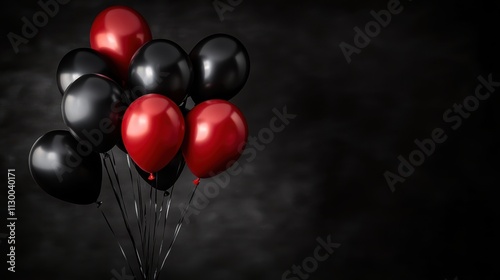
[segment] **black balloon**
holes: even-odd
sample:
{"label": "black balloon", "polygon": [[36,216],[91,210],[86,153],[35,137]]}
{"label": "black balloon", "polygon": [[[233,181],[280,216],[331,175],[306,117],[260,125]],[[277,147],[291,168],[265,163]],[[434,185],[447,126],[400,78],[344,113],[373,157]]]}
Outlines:
{"label": "black balloon", "polygon": [[166,165],[163,169],[155,173],[156,178],[152,180],[148,179],[150,173],[144,171],[136,165],[136,169],[145,182],[147,182],[150,186],[155,188],[159,190],[165,191],[172,187],[179,177],[182,172],[185,165],[185,162],[181,152],[179,152],[171,161],[170,163]]}
{"label": "black balloon", "polygon": [[190,54],[190,58],[193,65],[193,72],[194,78],[193,87],[190,91],[190,95],[195,103],[199,103],[211,99],[221,99],[228,100],[235,96],[243,87],[248,78],[250,70],[250,64],[248,52],[239,40],[229,35],[223,34],[214,34],[200,41],[193,49]]}
{"label": "black balloon", "polygon": [[117,83],[106,77],[96,74],[86,74],[79,78],[68,87],[62,101],[62,113],[64,123],[69,127],[70,131],[77,139],[86,144],[91,146],[94,151],[101,152],[105,152],[109,150],[117,143],[121,136],[121,123],[126,106],[122,101],[123,93]]}
{"label": "black balloon", "polygon": [[123,142],[123,139],[120,137],[116,144],[116,148],[117,147],[123,152],[126,154],[128,154],[128,152],[126,150],[125,146]]}
{"label": "black balloon", "polygon": [[147,43],[138,50],[132,59],[129,69],[129,85],[132,95],[132,100],[148,93],[156,93],[161,94],[171,99],[178,104],[184,101],[186,97],[188,88],[190,86],[192,78],[192,66],[188,55],[182,48],[172,41],[161,39],[157,39]]}
{"label": "black balloon", "polygon": [[108,59],[100,54],[96,51],[88,48],[80,48],[68,52],[63,58],[59,64],[57,71],[57,85],[62,95],[69,85],[73,83],[77,79],[83,75],[95,73],[104,75],[116,81],[119,81],[118,76],[111,63]]}
{"label": "black balloon", "polygon": [[183,115],[185,118],[190,111],[190,109],[188,109],[185,107],[185,103],[184,106],[179,106],[180,109],[182,114],[183,114]]}
{"label": "black balloon", "polygon": [[86,150],[68,131],[60,130],[55,130],[47,133],[38,139],[32,146],[29,156],[29,166],[30,172],[34,180],[43,190],[54,197],[71,203],[80,204],[89,204],[95,202],[100,194],[102,178],[101,161],[99,154]]}

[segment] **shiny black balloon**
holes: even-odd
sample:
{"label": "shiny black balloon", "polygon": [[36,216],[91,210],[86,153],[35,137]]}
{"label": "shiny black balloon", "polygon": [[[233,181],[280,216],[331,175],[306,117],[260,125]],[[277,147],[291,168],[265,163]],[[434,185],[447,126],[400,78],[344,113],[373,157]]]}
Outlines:
{"label": "shiny black balloon", "polygon": [[192,67],[188,55],[182,48],[172,41],[161,39],[157,39],[147,43],[138,50],[132,59],[129,69],[129,85],[132,95],[132,100],[148,93],[156,93],[161,94],[171,99],[179,105],[186,97],[188,88],[190,86],[192,78]]}
{"label": "shiny black balloon", "polygon": [[248,52],[239,40],[229,35],[223,34],[214,34],[200,41],[193,49],[190,54],[190,58],[193,65],[193,70],[194,80],[192,90],[190,90],[190,95],[195,103],[199,103],[211,99],[221,99],[228,100],[235,96],[243,87],[248,78],[250,70],[250,64]]}
{"label": "shiny black balloon", "polygon": [[101,74],[119,82],[118,76],[111,63],[108,59],[92,49],[86,48],[79,48],[69,52],[64,56],[60,62],[56,73],[57,83],[59,89],[62,95],[69,85],[73,83],[77,79],[83,75],[92,73]]}
{"label": "shiny black balloon", "polygon": [[159,171],[155,173],[156,178],[152,180],[148,179],[150,173],[144,171],[136,165],[136,169],[145,182],[147,182],[150,186],[163,191],[170,189],[177,180],[182,172],[185,165],[185,162],[181,152],[180,152],[171,160],[172,161]]}
{"label": "shiny black balloon", "polygon": [[62,101],[62,113],[64,123],[69,127],[70,131],[77,139],[90,145],[95,152],[105,152],[109,150],[117,143],[121,136],[121,122],[127,106],[122,102],[123,92],[117,83],[106,77],[96,74],[86,74],[79,78],[68,87]]}
{"label": "shiny black balloon", "polygon": [[101,161],[99,154],[92,152],[81,145],[68,131],[60,130],[55,130],[47,133],[38,139],[32,146],[29,156],[29,167],[31,175],[37,184],[46,192],[52,196],[67,202],[78,204],[89,204],[95,202],[100,194],[102,178]]}

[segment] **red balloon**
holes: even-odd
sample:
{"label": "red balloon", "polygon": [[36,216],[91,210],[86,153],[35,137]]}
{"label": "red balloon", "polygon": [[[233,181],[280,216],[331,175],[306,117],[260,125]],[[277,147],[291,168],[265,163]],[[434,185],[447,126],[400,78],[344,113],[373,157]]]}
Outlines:
{"label": "red balloon", "polygon": [[158,171],[168,164],[174,157],[181,147],[185,131],[185,125],[182,113],[176,103],[164,96],[159,94],[147,94],[135,100],[127,109],[124,116],[122,124],[122,136],[123,142],[127,151],[137,165],[142,169],[147,172],[153,173]]}
{"label": "red balloon", "polygon": [[215,99],[203,102],[193,108],[188,114],[186,118],[186,134],[182,149],[187,164],[190,170],[199,178],[208,178],[224,171],[239,158],[244,148],[248,135],[248,127],[245,118],[239,109],[234,105],[228,101]]}
{"label": "red balloon", "polygon": [[90,33],[90,40],[91,48],[107,56],[113,61],[117,68],[123,81],[126,80],[129,64],[134,53],[145,43],[152,39],[150,28],[144,18],[136,11],[131,8],[124,6],[112,6],[102,11],[95,19],[92,25]]}

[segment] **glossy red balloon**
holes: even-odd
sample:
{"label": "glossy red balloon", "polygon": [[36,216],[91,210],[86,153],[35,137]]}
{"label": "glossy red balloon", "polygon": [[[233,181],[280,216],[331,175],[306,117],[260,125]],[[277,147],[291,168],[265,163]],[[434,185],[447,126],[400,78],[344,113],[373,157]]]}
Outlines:
{"label": "glossy red balloon", "polygon": [[95,19],[92,25],[90,33],[90,40],[91,48],[109,57],[114,63],[118,70],[123,81],[125,81],[127,76],[129,64],[134,53],[145,43],[152,39],[151,31],[146,21],[138,12],[131,8],[124,6],[112,6],[102,11]]}
{"label": "glossy red balloon", "polygon": [[182,144],[185,132],[185,125],[183,116],[178,106],[171,100],[163,95],[155,94],[147,94],[135,100],[126,110],[122,123],[122,136],[123,142],[127,151],[137,165],[142,169],[147,172],[153,173],[158,171],[168,164],[174,157],[179,150]]}
{"label": "glossy red balloon", "polygon": [[248,128],[246,120],[240,110],[234,105],[228,101],[215,99],[203,102],[193,108],[188,114],[186,118],[186,134],[182,149],[187,164],[190,170],[199,178],[206,178],[211,177],[226,170],[231,164],[239,158],[244,148],[248,135]]}

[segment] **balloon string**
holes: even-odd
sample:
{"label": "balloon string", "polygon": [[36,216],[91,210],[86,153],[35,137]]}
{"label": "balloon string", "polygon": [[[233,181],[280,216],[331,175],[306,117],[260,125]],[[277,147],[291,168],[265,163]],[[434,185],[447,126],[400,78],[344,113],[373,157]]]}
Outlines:
{"label": "balloon string", "polygon": [[[111,184],[113,191],[115,197],[119,206],[126,229],[132,243],[133,247],[135,251],[136,260],[138,261],[139,267],[141,274],[143,274],[142,263],[140,257],[138,253],[137,247],[128,222],[126,218],[123,203],[123,198],[121,201],[116,188],[113,182],[113,180],[107,165],[106,160],[106,159],[112,163],[108,154],[106,152],[103,159],[105,170],[107,174]],[[114,166],[112,166],[115,173],[116,178],[117,177],[116,170],[115,172]],[[118,186],[119,185],[119,181],[117,181]]]}
{"label": "balloon string", "polygon": [[[140,179],[136,168],[134,168],[135,172],[137,190],[138,198],[138,210],[139,214],[138,215],[139,233],[141,241],[142,253],[144,260],[145,261],[146,261],[145,236],[145,224],[144,220],[145,216],[145,206],[143,202],[142,194],[141,181]],[[132,166],[129,161],[129,167],[132,172]],[[127,159],[129,160],[129,156],[127,153]],[[136,204],[137,206],[137,202],[136,200]],[[135,193],[134,189],[133,192]]]}
{"label": "balloon string", "polygon": [[157,209],[159,180],[159,175],[157,172],[156,176],[156,180],[155,199],[155,211],[154,215],[155,215],[154,219],[153,242],[152,253],[151,251],[152,264],[150,268],[151,270],[151,274],[153,274],[153,270],[156,266],[155,267],[155,262],[156,258],[154,257],[155,255],[157,239],[157,229],[159,225],[160,218],[163,210],[163,206],[165,199],[165,195],[162,196],[160,210]]}
{"label": "balloon string", "polygon": [[[159,267],[160,263],[159,262],[161,258],[163,249],[163,245],[164,243],[167,224],[168,217],[174,190],[176,184],[172,184],[167,202],[167,206],[165,215],[165,219],[160,219],[160,221],[163,221],[163,226],[162,230],[160,246],[158,256],[158,262],[156,266],[155,275],[157,274]],[[178,178],[182,172],[183,169],[185,165],[185,161],[181,161],[181,163],[178,167],[177,173],[176,174],[176,178]]]}
{"label": "balloon string", "polygon": [[139,215],[138,210],[137,199],[136,194],[134,188],[134,182],[133,175],[131,167],[130,158],[130,157],[127,153],[127,162],[129,173],[130,178],[132,185],[133,194],[134,198],[134,208],[137,220],[138,224],[139,222]]}
{"label": "balloon string", "polygon": [[114,166],[116,163],[113,151],[111,149],[110,151],[111,157],[112,161],[111,161],[113,164]]}
{"label": "balloon string", "polygon": [[154,222],[149,226],[152,227],[152,239],[151,243],[152,245],[150,249],[151,253],[150,255],[151,263],[149,268],[149,275],[152,275],[153,271],[154,263],[154,255],[156,240],[156,228],[157,210],[158,190],[156,189],[155,188],[153,197],[154,211],[152,213],[154,217]]}
{"label": "balloon string", "polygon": [[145,248],[144,246],[145,261],[146,265],[145,266],[145,271],[147,274],[151,265],[149,257],[150,240],[150,232],[151,234],[150,225],[151,208],[152,200],[152,188],[149,188],[149,203],[148,205],[147,199],[147,195],[144,196],[144,214],[143,218],[144,224],[144,242]]}
{"label": "balloon string", "polygon": [[[137,220],[137,223],[140,230],[140,222],[138,208],[138,204],[137,200],[138,194],[136,196],[136,192],[134,186],[134,180],[130,161],[130,157],[127,153],[127,163],[129,172],[130,180],[131,180],[132,192],[134,200],[134,208]],[[141,238],[142,240],[142,237]]]}
{"label": "balloon string", "polygon": [[171,202],[175,185],[176,184],[172,185],[166,205],[165,218],[163,219],[159,219],[163,222],[163,226],[161,236],[161,240],[157,258],[158,260],[155,271],[155,276],[160,266],[161,255],[162,256],[163,247],[167,225],[167,222],[171,206]]}
{"label": "balloon string", "polygon": [[165,198],[168,194],[168,191],[164,191],[163,194],[162,198],[159,200],[161,200],[160,205],[160,210],[156,212],[158,213],[156,220],[157,225],[159,225],[161,221],[161,215],[162,215],[165,204]]}
{"label": "balloon string", "polygon": [[137,188],[139,195],[139,203],[141,222],[140,222],[142,229],[141,227],[142,237],[142,243],[143,251],[144,257],[146,253],[145,244],[146,244],[145,237],[145,205],[143,201],[142,188],[142,187],[141,181],[138,175],[137,178],[136,176],[137,184],[138,188]]}
{"label": "balloon string", "polygon": [[140,233],[141,231],[141,239],[143,251],[143,254],[145,254],[145,228],[144,230],[145,224],[144,220],[145,215],[145,211],[144,206],[142,194],[141,181],[138,174],[136,169],[136,176],[137,190],[139,198],[139,208],[140,220],[139,222],[141,226]]}
{"label": "balloon string", "polygon": [[100,207],[102,203],[103,202],[99,202],[97,207],[104,218],[108,227],[109,228],[118,244],[118,245],[123,256],[126,261],[128,266],[134,277],[135,279],[136,277],[135,273],[131,266],[130,262],[127,257],[124,251],[123,247],[120,242],[117,236],[108,219],[104,212]]}
{"label": "balloon string", "polygon": [[[146,262],[148,261],[146,255],[147,257],[147,229],[146,231],[147,225],[147,203],[146,201],[147,197],[144,193],[144,196],[143,193],[142,188],[143,190],[142,184],[143,184],[139,177],[140,176],[137,176],[138,185],[139,197],[141,212],[142,227],[143,237],[143,241],[142,239],[144,252]],[[136,169],[136,174],[138,175],[137,170]],[[146,265],[147,267],[147,262]]]}
{"label": "balloon string", "polygon": [[149,258],[150,254],[151,236],[151,221],[150,223],[152,209],[153,189],[154,188],[150,188],[149,195],[149,205],[146,210],[146,217],[145,222],[147,242],[146,245],[147,250],[146,251],[146,258],[147,262],[146,271],[148,271],[150,266],[151,266],[151,261]]}
{"label": "balloon string", "polygon": [[151,207],[151,213],[150,218],[152,222],[151,224],[150,222],[149,228],[151,232],[151,246],[147,249],[149,249],[150,256],[150,264],[148,268],[148,272],[151,277],[150,276],[151,279],[153,271],[154,263],[154,252],[156,240],[156,225],[157,209],[158,191],[156,188],[150,187],[153,192]]}
{"label": "balloon string", "polygon": [[[111,149],[111,159],[109,160],[111,164],[112,170],[115,177],[118,189],[120,194],[121,200],[121,204],[122,216],[124,219],[127,231],[128,234],[131,241],[136,254],[136,258],[138,262],[141,272],[143,272],[142,263],[141,256],[140,258],[139,254],[133,233],[132,233],[130,225],[128,221],[129,219],[127,208],[124,203],[125,202],[123,194],[123,191],[120,182],[119,177],[116,171],[115,166],[116,162],[113,151]],[[115,190],[114,186],[113,189]]]}
{"label": "balloon string", "polygon": [[[158,212],[157,220],[156,223],[156,227],[162,229],[161,227],[162,217],[163,212],[166,207],[166,198],[169,194],[169,192],[168,191],[164,191],[162,196],[160,204],[161,206],[159,211]],[[155,262],[153,262],[153,267],[156,268],[159,266],[159,257],[154,257]],[[161,231],[160,231],[157,236],[159,235],[161,241],[162,233]],[[158,251],[158,253],[161,248],[161,242],[160,244]],[[156,250],[156,244],[155,247],[155,252]]]}
{"label": "balloon string", "polygon": [[[149,268],[148,249],[148,239],[149,241],[148,234],[149,234],[148,227],[148,208],[147,197],[147,193],[145,193],[144,196],[144,215],[143,219],[144,223],[143,228],[144,226],[144,241],[145,245],[144,249],[145,257],[145,270],[147,271],[148,266]],[[141,185],[142,187],[142,182]]]}
{"label": "balloon string", "polygon": [[180,231],[183,221],[188,210],[192,200],[196,192],[197,188],[199,184],[199,177],[194,183],[194,187],[189,199],[188,203],[186,205],[181,217],[178,222],[175,229],[173,238],[163,259],[162,264],[159,270],[157,275],[155,271],[155,275],[153,279],[159,279],[160,272],[161,272],[170,253]]}
{"label": "balloon string", "polygon": [[132,193],[134,201],[134,207],[135,211],[138,230],[141,243],[141,254],[144,259],[144,248],[143,237],[141,229],[141,220],[139,216],[138,205],[138,199],[140,190],[141,189],[137,188],[137,194],[136,196],[136,191],[134,187],[134,182],[135,182],[132,170],[132,168],[130,160],[130,157],[127,153],[126,158],[127,156],[127,162],[130,178],[132,190]]}
{"label": "balloon string", "polygon": [[[123,193],[118,175],[115,168],[115,160],[113,151],[111,151],[111,154],[112,160],[110,160],[111,165],[113,173],[115,177],[117,184],[117,185],[121,199],[122,204],[123,203],[125,202],[124,198]],[[126,207],[124,205],[124,213],[127,220],[128,222],[128,212]]]}
{"label": "balloon string", "polygon": [[123,190],[121,186],[120,180],[115,168],[116,162],[114,154],[114,153],[111,149],[110,153],[111,155],[111,159],[110,161],[113,173],[116,180],[117,186],[117,188],[119,192],[123,209],[122,216],[124,213],[124,215],[126,222],[127,231],[132,242],[137,255],[137,259],[139,263],[139,265],[142,271],[142,262],[140,257],[138,251],[135,241],[135,239],[130,229],[131,228],[128,222],[129,220],[129,216],[127,207],[125,205],[125,200],[123,194]]}

